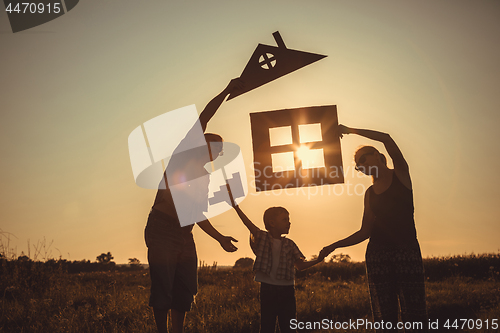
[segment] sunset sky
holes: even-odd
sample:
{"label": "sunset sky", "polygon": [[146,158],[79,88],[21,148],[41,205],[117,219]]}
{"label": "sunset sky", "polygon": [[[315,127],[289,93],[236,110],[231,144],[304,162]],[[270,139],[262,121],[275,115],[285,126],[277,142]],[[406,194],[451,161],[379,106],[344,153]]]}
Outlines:
{"label": "sunset sky", "polygon": [[[46,240],[51,256],[73,260],[94,259],[103,252],[111,252],[118,264],[134,257],[147,263],[143,232],[156,191],[138,187],[134,182],[127,145],[128,135],[146,120],[193,103],[199,111],[235,77],[239,76],[258,43],[276,45],[272,33],[279,30],[288,48],[323,54],[326,58],[224,103],[207,127],[208,131],[220,134],[226,141],[238,144],[243,153],[250,192],[240,206],[257,225],[263,229],[262,214],[270,205],[288,208],[292,224],[289,235],[307,257],[318,253],[321,248],[360,229],[363,206],[361,187],[367,188],[372,180],[353,171],[353,154],[358,145],[373,144],[383,152],[383,145],[357,136],[345,136],[341,141],[346,183],[283,193],[271,192],[255,193],[251,165],[253,159],[249,113],[317,105],[337,105],[340,124],[388,132],[398,144],[410,166],[413,185],[417,233],[424,257],[499,251],[500,221],[500,92],[500,1],[431,0],[419,1],[349,1],[327,0],[305,1],[233,1],[85,0],[60,18],[20,33],[12,33],[6,13],[0,11],[0,180],[2,245],[7,246],[7,234],[15,254],[28,253],[28,239],[34,256],[33,244]],[[196,226],[194,231],[199,259],[209,264],[232,265],[240,257],[253,257],[248,241],[249,233],[232,210],[210,220],[218,230],[239,240],[237,253],[226,253]],[[364,260],[366,243],[337,251],[360,261]]]}

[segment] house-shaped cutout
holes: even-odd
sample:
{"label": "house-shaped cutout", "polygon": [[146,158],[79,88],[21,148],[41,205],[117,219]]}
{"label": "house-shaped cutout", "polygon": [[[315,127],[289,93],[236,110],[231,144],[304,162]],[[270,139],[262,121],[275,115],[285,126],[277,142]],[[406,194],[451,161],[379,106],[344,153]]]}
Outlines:
{"label": "house-shaped cutout", "polygon": [[329,106],[320,106],[253,113],[250,114],[254,157],[255,185],[257,191],[265,191],[269,190],[342,183],[344,182],[340,142],[340,138],[336,135],[338,124],[336,105]]}
{"label": "house-shaped cutout", "polygon": [[228,100],[247,92],[276,79],[299,69],[326,57],[325,55],[310,53],[287,48],[280,34],[277,30],[273,35],[278,45],[274,46],[259,44],[258,45],[242,73],[240,77],[245,83],[245,89],[229,95]]}

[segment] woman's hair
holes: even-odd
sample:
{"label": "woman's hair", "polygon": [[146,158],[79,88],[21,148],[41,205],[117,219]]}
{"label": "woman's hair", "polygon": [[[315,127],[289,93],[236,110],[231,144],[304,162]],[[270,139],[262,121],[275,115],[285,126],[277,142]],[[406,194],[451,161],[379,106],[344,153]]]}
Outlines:
{"label": "woman's hair", "polygon": [[386,165],[387,165],[387,160],[386,156],[378,151],[375,147],[371,146],[360,146],[356,151],[354,155],[354,159],[357,153],[361,150],[366,150],[368,154],[369,153],[378,152],[381,157],[382,162]]}
{"label": "woman's hair", "polygon": [[269,232],[270,222],[273,220],[280,214],[283,213],[289,213],[285,208],[281,207],[269,207],[264,213],[263,219],[264,221],[265,227]]}

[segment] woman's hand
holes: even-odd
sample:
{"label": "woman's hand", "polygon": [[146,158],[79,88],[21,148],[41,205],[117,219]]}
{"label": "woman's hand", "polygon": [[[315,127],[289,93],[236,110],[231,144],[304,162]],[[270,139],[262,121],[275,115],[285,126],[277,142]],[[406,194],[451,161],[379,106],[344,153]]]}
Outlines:
{"label": "woman's hand", "polygon": [[337,133],[340,138],[344,137],[343,136],[343,134],[350,134],[351,132],[351,128],[348,127],[341,124],[339,124],[337,129]]}
{"label": "woman's hand", "polygon": [[326,257],[332,252],[336,249],[333,245],[332,243],[331,245],[324,247],[320,252],[318,259],[322,260]]}

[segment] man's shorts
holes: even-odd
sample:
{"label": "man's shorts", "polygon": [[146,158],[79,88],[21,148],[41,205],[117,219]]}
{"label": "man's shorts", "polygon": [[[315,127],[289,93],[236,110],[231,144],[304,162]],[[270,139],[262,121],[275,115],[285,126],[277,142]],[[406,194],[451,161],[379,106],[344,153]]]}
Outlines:
{"label": "man's shorts", "polygon": [[181,228],[179,222],[162,212],[152,209],[145,229],[145,239],[148,250],[148,259],[150,271],[151,283],[151,293],[149,305],[156,309],[163,310],[175,309],[182,312],[191,310],[191,305],[197,292],[197,256],[191,228]]}

